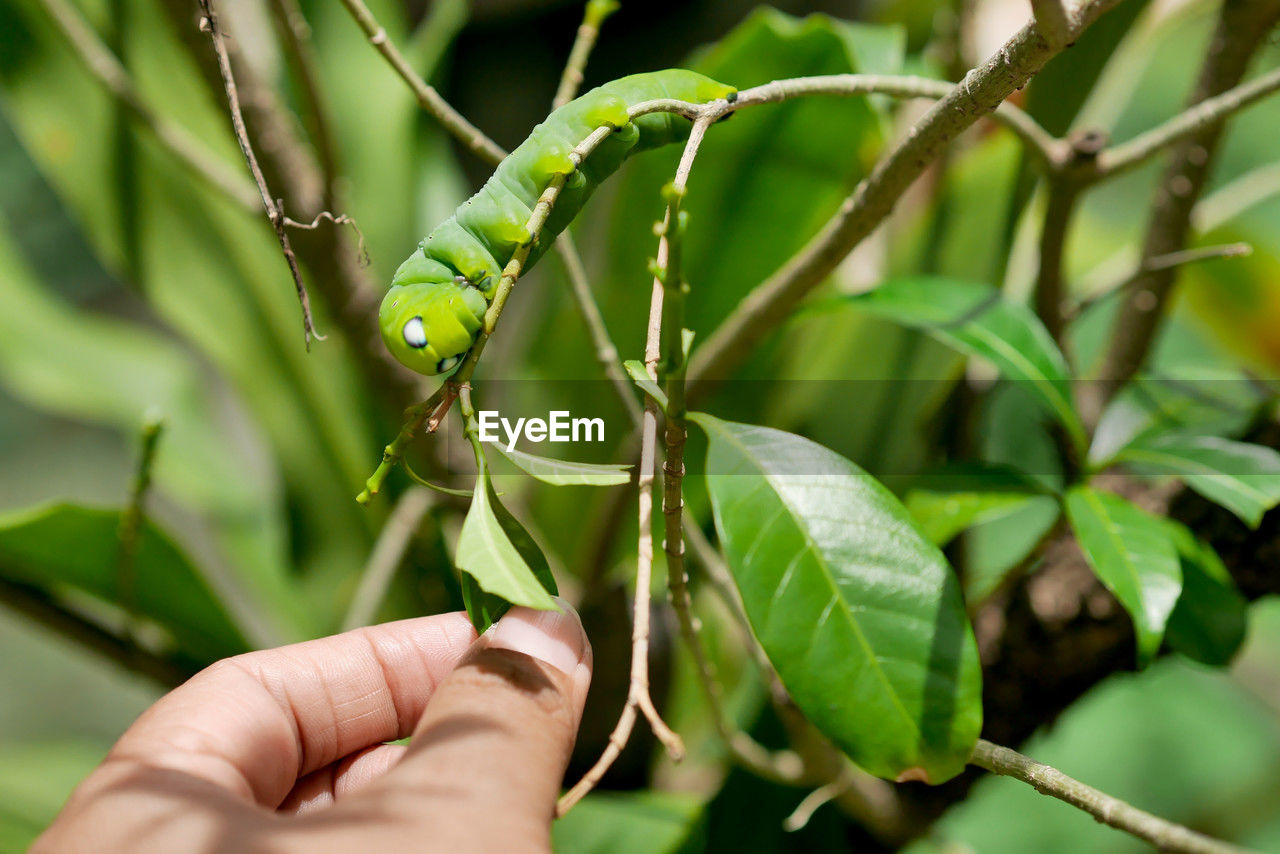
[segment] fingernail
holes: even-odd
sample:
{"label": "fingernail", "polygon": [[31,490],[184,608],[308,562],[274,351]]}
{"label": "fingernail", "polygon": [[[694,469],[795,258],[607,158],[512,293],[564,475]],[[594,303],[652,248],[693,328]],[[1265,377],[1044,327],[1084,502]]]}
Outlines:
{"label": "fingernail", "polygon": [[571,676],[586,654],[586,638],[577,614],[569,603],[558,597],[554,597],[562,612],[536,610],[524,607],[513,608],[497,622],[489,635],[486,644],[491,648],[508,649],[526,654],[542,661]]}

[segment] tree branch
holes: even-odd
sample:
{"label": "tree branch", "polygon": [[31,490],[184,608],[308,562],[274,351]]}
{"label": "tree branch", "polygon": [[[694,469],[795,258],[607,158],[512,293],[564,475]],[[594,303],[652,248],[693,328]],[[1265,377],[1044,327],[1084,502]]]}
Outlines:
{"label": "tree branch", "polygon": [[[690,371],[690,399],[706,391],[713,382],[724,377],[755,344],[782,321],[799,300],[819,285],[851,250],[889,215],[897,201],[942,149],[980,117],[993,112],[1016,89],[1026,83],[1057,51],[1032,26],[1025,27],[983,65],[969,72],[964,79],[928,111],[846,200],[837,215],[793,258],[749,294],[701,347]],[[1119,0],[1087,0],[1070,14],[1071,39],[1076,37]]]}
{"label": "tree branch", "polygon": [[588,0],[585,7],[583,20],[578,30],[553,101],[553,109],[565,105],[575,97],[583,81],[583,74],[589,55],[593,48],[604,20],[620,7],[618,0]]}
{"label": "tree branch", "polygon": [[[1213,98],[1235,87],[1245,73],[1250,60],[1280,15],[1280,3],[1275,0],[1228,0],[1224,5],[1193,95],[1185,124],[1176,119],[1164,127],[1190,128],[1190,132],[1179,137],[1162,178],[1140,256],[1145,260],[1182,250],[1188,237],[1192,211],[1206,182],[1223,130],[1223,118],[1247,100],[1237,94],[1216,102]],[[1142,365],[1156,338],[1175,280],[1175,267],[1142,274],[1119,311],[1112,327],[1111,342],[1100,371],[1100,382],[1091,386],[1089,399],[1082,401],[1088,421],[1096,420],[1105,405]],[[1280,72],[1262,77],[1243,88],[1254,94],[1280,80]],[[1170,136],[1167,131],[1138,137],[1160,141]],[[1135,152],[1150,151],[1150,142],[1130,147]],[[1121,157],[1112,156],[1112,163],[1133,158],[1122,150]]]}
{"label": "tree branch", "polygon": [[506,156],[506,152],[458,112],[412,69],[367,6],[360,0],[341,0],[372,44],[413,92],[419,104],[441,123],[450,133],[480,158],[496,165]]}
{"label": "tree branch", "polygon": [[1032,786],[1041,793],[1059,799],[1088,813],[1098,821],[1147,841],[1162,851],[1183,852],[1187,854],[1244,854],[1244,849],[1211,838],[1153,815],[1080,782],[1051,767],[1004,747],[979,739],[970,759],[970,763],[996,774],[1013,777]]}
{"label": "tree branch", "polygon": [[1036,26],[1049,44],[1055,47],[1061,47],[1066,46],[1071,36],[1071,30],[1065,9],[1060,0],[1030,0]]}

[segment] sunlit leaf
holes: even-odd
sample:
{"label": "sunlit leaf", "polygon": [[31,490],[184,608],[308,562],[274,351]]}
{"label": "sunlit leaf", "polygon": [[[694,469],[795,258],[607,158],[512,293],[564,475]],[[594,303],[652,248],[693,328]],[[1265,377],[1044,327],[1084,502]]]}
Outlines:
{"label": "sunlit leaf", "polygon": [[962,771],[981,725],[981,674],[975,645],[956,579],[942,554],[915,529],[906,511],[888,490],[848,460],[806,439],[772,429],[721,421],[703,413],[690,415],[708,434],[707,482],[721,541],[755,633],[797,704],[818,727],[866,770],[885,778],[912,777],[939,783]]}
{"label": "sunlit leaf", "polygon": [[[538,549],[519,523],[508,529],[515,520],[505,510],[493,492],[487,470],[482,468],[476,480],[472,503],[463,525],[457,546],[455,562],[459,570],[470,575],[481,589],[510,603],[545,610],[558,610],[557,606],[539,578],[538,570],[545,571],[545,578],[550,576],[539,550],[535,565],[529,564],[530,548]],[[542,565],[534,569],[539,558]]]}
{"label": "sunlit leaf", "polygon": [[1162,520],[1152,516],[1118,495],[1079,485],[1066,495],[1066,512],[1083,551],[1099,578],[1129,612],[1134,624],[1139,662],[1145,665],[1159,649],[1167,623],[1180,594],[1182,581],[1179,557]]}
{"label": "sunlit leaf", "polygon": [[1280,502],[1280,453],[1269,447],[1210,436],[1190,436],[1178,434],[1146,434],[1121,450],[1115,459],[1180,477],[1187,485],[1207,498],[1226,507],[1252,527],[1257,527],[1264,513]]}
{"label": "sunlit leaf", "polygon": [[1071,398],[1069,367],[1060,350],[1038,319],[1026,306],[1007,299],[991,285],[930,277],[892,279],[870,291],[845,299],[859,308],[923,330],[949,346],[991,361],[1007,379],[1027,383],[1029,388],[1065,428],[1081,451],[1087,447],[1084,430]]}

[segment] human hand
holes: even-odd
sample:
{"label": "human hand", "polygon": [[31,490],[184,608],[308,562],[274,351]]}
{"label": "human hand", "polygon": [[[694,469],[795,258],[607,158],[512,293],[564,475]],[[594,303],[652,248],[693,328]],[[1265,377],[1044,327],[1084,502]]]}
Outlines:
{"label": "human hand", "polygon": [[[550,821],[590,684],[591,648],[575,614],[566,605],[564,614],[515,608],[479,640],[464,614],[455,613],[385,624],[309,642],[238,656],[214,664],[152,705],[123,735],[100,766],[77,788],[57,819],[33,847],[32,852],[255,851],[288,852],[440,852],[549,850]],[[383,744],[412,734],[410,746]]]}

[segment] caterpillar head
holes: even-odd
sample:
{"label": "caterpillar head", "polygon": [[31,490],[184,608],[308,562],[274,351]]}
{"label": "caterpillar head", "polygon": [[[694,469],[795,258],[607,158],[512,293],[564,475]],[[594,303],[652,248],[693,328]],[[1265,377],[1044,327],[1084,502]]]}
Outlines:
{"label": "caterpillar head", "polygon": [[456,367],[473,345],[482,326],[487,303],[480,291],[469,285],[452,280],[445,281],[419,282],[394,286],[387,292],[379,312],[380,331],[387,347],[399,362],[421,374],[432,375],[444,373]]}

